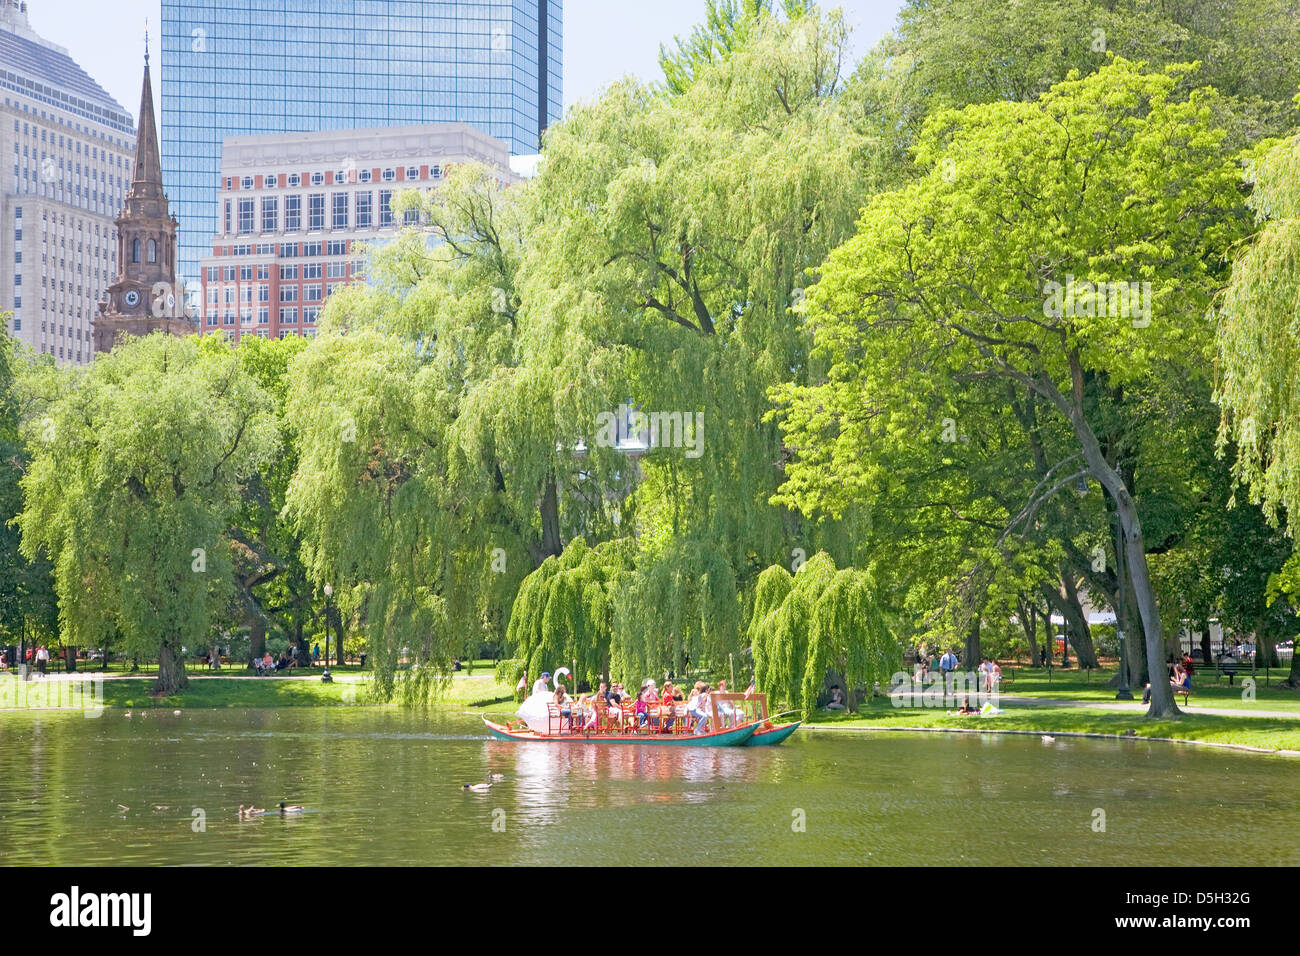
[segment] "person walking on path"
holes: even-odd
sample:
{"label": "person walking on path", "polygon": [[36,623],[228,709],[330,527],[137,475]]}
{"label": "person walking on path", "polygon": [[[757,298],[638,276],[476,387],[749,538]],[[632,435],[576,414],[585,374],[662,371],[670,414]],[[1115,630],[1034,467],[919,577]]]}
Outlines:
{"label": "person walking on path", "polygon": [[48,649],[43,644],[37,649],[36,658],[38,670],[42,676],[46,674],[47,666],[50,657]]}

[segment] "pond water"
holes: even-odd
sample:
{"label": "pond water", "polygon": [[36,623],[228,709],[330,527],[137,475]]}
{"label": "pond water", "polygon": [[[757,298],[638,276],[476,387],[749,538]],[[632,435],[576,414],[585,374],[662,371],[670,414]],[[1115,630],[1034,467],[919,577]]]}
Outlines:
{"label": "pond water", "polygon": [[[1178,844],[1182,864],[1297,865],[1300,856],[1292,834],[1300,818],[1300,764],[1286,759],[1154,743],[1059,738],[1049,746],[1036,737],[804,732],[777,748],[697,749],[508,743],[490,740],[476,717],[455,713],[413,714],[370,708],[302,709],[115,713],[91,720],[74,713],[0,713],[0,864],[266,864],[565,864],[1021,865],[1042,864],[1152,865],[1152,840]],[[281,799],[308,808],[301,816],[238,820],[239,803],[273,808]],[[462,784],[486,781],[491,773],[505,776],[486,793],[467,793]]]}

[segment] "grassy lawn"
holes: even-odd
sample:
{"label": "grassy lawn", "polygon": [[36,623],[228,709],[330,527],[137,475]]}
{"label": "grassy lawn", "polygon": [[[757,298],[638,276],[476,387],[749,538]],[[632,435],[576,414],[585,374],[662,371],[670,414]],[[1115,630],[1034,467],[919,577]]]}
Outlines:
{"label": "grassy lawn", "polygon": [[894,708],[886,698],[872,700],[858,715],[819,714],[811,727],[859,727],[883,730],[909,727],[978,730],[1012,730],[1045,733],[1097,733],[1123,736],[1132,729],[1138,737],[1181,739],[1275,749],[1300,750],[1300,722],[1286,718],[1189,714],[1176,721],[1149,721],[1140,713],[1119,713],[1084,707],[1054,706],[1050,703],[1004,706],[1004,714],[992,717],[962,716],[937,708]]}
{"label": "grassy lawn", "polygon": [[[1193,691],[1188,705],[1237,710],[1291,711],[1300,716],[1300,692],[1278,688],[1290,669],[1275,669],[1266,676],[1263,670],[1255,676],[1254,701],[1244,700],[1240,676],[1234,685],[1229,685],[1225,677],[1215,682],[1213,672],[1198,672],[1193,678]],[[1064,671],[1055,668],[1050,674],[1042,669],[1015,668],[1013,680],[1001,688],[1004,696],[1087,701],[1115,701],[1115,690],[1105,685],[1114,675],[1114,669],[1092,672],[1091,676],[1074,670]],[[1142,687],[1132,688],[1136,698],[1140,699]],[[1011,668],[1004,668],[1004,675],[1012,676]]]}
{"label": "grassy lawn", "polygon": [[135,679],[104,681],[104,706],[119,708],[261,708],[303,706],[342,706],[368,702],[364,684],[340,680],[327,685],[317,680],[296,680],[267,677],[255,680],[230,680],[218,678],[192,680],[182,694],[160,699],[152,698],[149,693],[154,683],[153,679]]}

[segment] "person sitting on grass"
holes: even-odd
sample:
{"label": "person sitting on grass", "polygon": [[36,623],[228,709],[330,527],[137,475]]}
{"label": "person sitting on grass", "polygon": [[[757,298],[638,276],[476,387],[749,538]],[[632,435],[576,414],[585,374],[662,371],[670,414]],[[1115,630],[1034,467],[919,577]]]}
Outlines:
{"label": "person sitting on grass", "polygon": [[956,713],[960,715],[975,715],[980,712],[970,704],[969,696],[964,697],[962,706]]}
{"label": "person sitting on grass", "polygon": [[846,708],[842,691],[838,685],[833,685],[831,691],[831,697],[830,701],[826,706],[825,710],[845,710]]}

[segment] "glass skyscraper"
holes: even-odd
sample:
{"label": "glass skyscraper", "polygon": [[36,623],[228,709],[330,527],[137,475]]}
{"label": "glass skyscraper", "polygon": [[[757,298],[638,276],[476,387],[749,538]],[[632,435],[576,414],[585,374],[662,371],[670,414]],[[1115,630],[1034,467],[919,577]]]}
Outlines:
{"label": "glass skyscraper", "polygon": [[179,260],[186,279],[196,278],[199,258],[210,252],[220,178],[222,139],[235,135],[317,131],[458,121],[469,123],[508,143],[516,156],[538,152],[541,132],[561,115],[562,0],[162,0],[162,141],[165,186],[181,226]]}

